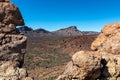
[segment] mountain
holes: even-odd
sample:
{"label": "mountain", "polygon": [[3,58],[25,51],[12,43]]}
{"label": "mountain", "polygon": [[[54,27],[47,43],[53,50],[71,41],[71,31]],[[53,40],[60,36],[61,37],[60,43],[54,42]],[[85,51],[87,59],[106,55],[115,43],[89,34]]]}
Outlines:
{"label": "mountain", "polygon": [[54,34],[46,30],[41,28],[33,30],[33,29],[27,26],[23,26],[25,27],[19,27],[18,30],[23,34],[30,38],[36,37],[40,37],[51,36]]}
{"label": "mountain", "polygon": [[50,32],[44,29],[40,28],[38,29],[33,30],[34,32],[41,33],[50,33]]}
{"label": "mountain", "polygon": [[51,32],[41,28],[33,30],[33,29],[27,26],[23,26],[25,27],[19,27],[18,30],[22,33],[29,37],[74,37],[84,35],[93,35],[100,34],[98,32],[90,31],[82,31],[78,30],[76,26],[71,26],[67,28],[60,29],[56,31],[53,31]]}
{"label": "mountain", "polygon": [[82,32],[78,30],[76,26],[70,26],[70,27],[58,30],[53,32],[54,33],[59,36],[69,37],[72,36],[79,36],[84,34]]}

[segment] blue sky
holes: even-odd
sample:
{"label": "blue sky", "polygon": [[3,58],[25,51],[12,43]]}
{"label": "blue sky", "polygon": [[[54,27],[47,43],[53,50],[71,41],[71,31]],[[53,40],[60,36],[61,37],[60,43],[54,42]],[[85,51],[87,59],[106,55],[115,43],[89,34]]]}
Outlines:
{"label": "blue sky", "polygon": [[26,26],[27,26],[31,27],[35,29],[38,28],[43,28],[47,30],[53,31],[58,29],[67,27],[72,26],[77,26],[79,30],[84,31],[99,31],[107,24],[118,22],[120,21],[120,0],[11,0],[14,4],[18,6],[22,14],[25,21]]}

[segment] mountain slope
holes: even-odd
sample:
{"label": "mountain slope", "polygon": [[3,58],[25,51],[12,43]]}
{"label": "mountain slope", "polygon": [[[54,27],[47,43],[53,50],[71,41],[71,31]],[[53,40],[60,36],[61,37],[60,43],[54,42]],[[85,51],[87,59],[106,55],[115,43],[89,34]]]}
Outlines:
{"label": "mountain slope", "polygon": [[59,36],[69,37],[72,36],[79,36],[84,34],[82,32],[78,30],[76,26],[70,26],[70,27],[58,30],[53,32],[54,33]]}

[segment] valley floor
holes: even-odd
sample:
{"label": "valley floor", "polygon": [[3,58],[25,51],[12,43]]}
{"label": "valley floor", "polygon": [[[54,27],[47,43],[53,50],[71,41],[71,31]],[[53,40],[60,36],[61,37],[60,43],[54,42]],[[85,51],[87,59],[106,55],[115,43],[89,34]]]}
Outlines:
{"label": "valley floor", "polygon": [[89,50],[90,48],[90,46],[92,42],[96,37],[96,35],[91,35],[87,36],[83,36],[73,37],[65,38],[61,38],[53,37],[55,38],[49,37],[40,37],[28,38],[27,47],[27,52],[25,56],[24,68],[25,66],[28,70],[29,76],[31,76],[35,78],[35,80],[53,80],[59,76],[64,70],[65,69],[65,65],[71,60],[71,55],[80,50]]}

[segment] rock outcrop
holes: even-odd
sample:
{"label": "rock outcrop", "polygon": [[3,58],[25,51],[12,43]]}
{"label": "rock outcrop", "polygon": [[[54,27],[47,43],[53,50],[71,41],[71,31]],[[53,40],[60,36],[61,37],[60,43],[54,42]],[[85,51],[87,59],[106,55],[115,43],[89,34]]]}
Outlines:
{"label": "rock outcrop", "polygon": [[120,54],[120,23],[115,23],[117,24],[112,24],[106,25],[105,29],[104,27],[101,33],[98,37],[92,44],[91,48],[94,50],[104,51],[109,53],[116,54]]}
{"label": "rock outcrop", "polygon": [[81,51],[74,54],[72,58],[72,61],[67,64],[65,72],[61,75],[59,76],[57,80],[120,80],[120,23],[116,23],[114,24],[110,24],[105,26],[100,34],[93,43],[92,42],[91,49],[94,51]]}
{"label": "rock outcrop", "polygon": [[18,8],[8,0],[0,0],[0,80],[32,80],[32,78],[28,77],[26,69],[22,68],[22,67],[24,60],[24,56],[25,52],[26,44],[27,37],[23,35],[19,34],[19,33],[16,28],[16,26],[22,26],[24,25],[24,21]]}

